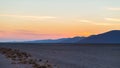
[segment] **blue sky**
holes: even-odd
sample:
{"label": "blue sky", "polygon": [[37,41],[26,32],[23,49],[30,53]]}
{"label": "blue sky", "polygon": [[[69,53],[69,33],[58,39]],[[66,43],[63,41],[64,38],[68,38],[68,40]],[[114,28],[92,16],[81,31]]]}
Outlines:
{"label": "blue sky", "polygon": [[108,9],[106,8],[119,8],[120,6],[120,0],[1,0],[0,3],[0,9],[1,9],[0,13],[9,14],[24,14],[28,15],[26,14],[31,15],[29,14],[34,15],[49,15],[64,16],[78,16],[82,15],[80,16],[93,15],[99,15],[103,14],[102,15],[111,12],[106,10]]}

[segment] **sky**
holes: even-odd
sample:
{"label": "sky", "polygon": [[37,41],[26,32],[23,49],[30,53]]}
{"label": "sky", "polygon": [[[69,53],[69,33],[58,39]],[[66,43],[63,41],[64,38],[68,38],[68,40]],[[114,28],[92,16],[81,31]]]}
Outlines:
{"label": "sky", "polygon": [[18,41],[29,40],[48,39],[52,39],[63,38],[78,36],[88,36],[97,34],[105,32],[112,30],[120,30],[120,0],[0,0],[0,41],[4,42],[9,41]]}

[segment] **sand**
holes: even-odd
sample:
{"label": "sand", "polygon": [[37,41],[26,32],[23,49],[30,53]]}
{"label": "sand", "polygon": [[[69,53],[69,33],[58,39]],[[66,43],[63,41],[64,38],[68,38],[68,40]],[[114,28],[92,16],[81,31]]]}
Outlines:
{"label": "sand", "polygon": [[[120,46],[118,45],[93,45],[95,46],[89,45],[91,46],[87,45],[73,44],[0,44],[0,47],[5,47],[15,49],[21,49],[19,50],[24,51],[33,55],[34,58],[42,59],[44,61],[48,60],[50,64],[56,65],[60,68],[120,68]],[[10,68],[10,66],[14,66],[10,64],[9,61],[2,56],[0,56],[1,61],[0,62],[0,68]],[[9,67],[4,67],[7,65],[9,65]]]}

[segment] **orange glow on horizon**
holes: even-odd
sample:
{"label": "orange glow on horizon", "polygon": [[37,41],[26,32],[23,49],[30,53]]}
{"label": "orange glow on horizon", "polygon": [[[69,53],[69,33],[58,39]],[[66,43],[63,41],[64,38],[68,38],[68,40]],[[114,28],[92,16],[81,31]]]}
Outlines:
{"label": "orange glow on horizon", "polygon": [[97,23],[97,24],[94,22],[85,20],[88,22],[82,21],[83,22],[76,21],[70,20],[72,19],[66,20],[60,20],[62,19],[55,20],[57,19],[53,20],[37,20],[25,19],[13,18],[15,17],[11,18],[11,17],[9,18],[1,19],[0,22],[1,22],[0,25],[1,29],[0,30],[0,38],[5,38],[24,39],[28,40],[37,39],[49,39],[64,38],[78,36],[90,36],[90,35],[102,33],[110,30],[116,29],[120,29],[119,24],[108,25],[105,23],[107,25],[104,25],[104,23]]}

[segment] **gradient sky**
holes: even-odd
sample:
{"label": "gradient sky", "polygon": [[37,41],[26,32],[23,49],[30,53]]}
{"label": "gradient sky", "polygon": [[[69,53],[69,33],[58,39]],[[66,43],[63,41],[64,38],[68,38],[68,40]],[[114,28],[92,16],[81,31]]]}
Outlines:
{"label": "gradient sky", "polygon": [[120,30],[120,0],[0,0],[0,41],[17,41],[26,40],[45,39],[49,39],[49,38],[53,39],[65,37],[82,36],[89,36],[89,35],[102,33],[111,30]]}

